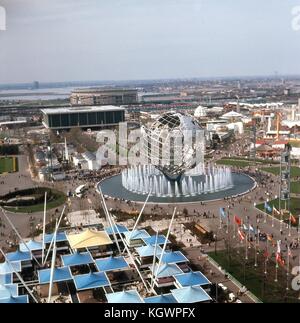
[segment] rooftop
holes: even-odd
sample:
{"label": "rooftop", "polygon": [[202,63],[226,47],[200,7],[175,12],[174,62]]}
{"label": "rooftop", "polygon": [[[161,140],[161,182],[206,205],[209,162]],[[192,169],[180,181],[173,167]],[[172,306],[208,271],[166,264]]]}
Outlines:
{"label": "rooftop", "polygon": [[41,109],[42,113],[47,115],[56,114],[71,113],[98,112],[117,111],[125,111],[125,109],[121,107],[109,105],[107,106],[89,106],[69,107],[55,108]]}

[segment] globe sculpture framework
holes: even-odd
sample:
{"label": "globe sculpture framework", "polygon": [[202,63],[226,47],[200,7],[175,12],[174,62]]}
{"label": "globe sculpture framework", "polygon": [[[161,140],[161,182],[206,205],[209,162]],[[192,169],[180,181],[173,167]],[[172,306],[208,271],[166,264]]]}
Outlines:
{"label": "globe sculpture framework", "polygon": [[179,181],[185,171],[191,169],[204,160],[205,140],[205,136],[204,131],[195,119],[188,115],[174,112],[169,112],[160,117],[148,128],[144,126],[141,129],[143,137],[144,148],[142,153],[145,153],[145,158],[149,164],[154,165],[158,169],[170,180]]}

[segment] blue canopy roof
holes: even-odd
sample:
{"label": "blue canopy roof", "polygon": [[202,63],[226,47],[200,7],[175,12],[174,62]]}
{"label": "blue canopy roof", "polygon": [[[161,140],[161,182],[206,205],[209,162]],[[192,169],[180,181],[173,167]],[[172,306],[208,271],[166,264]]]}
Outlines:
{"label": "blue canopy roof", "polygon": [[[156,255],[161,255],[162,251],[162,248],[159,246],[147,245],[145,246],[144,246],[136,248],[136,250],[140,257],[150,257],[154,255],[156,253]],[[156,248],[156,251],[155,250]]]}
{"label": "blue canopy roof", "polygon": [[2,285],[11,284],[13,280],[12,274],[11,273],[9,274],[0,275],[0,285]]}
{"label": "blue canopy roof", "polygon": [[27,249],[24,243],[20,243],[20,248],[19,246],[20,251],[24,252],[33,251],[43,250],[43,246],[42,242],[40,242],[33,240],[31,240],[27,242],[26,241]]}
{"label": "blue canopy roof", "polygon": [[18,285],[16,284],[10,284],[8,285],[0,285],[0,299],[6,298],[10,298],[12,296],[18,296]]}
{"label": "blue canopy roof", "polygon": [[132,240],[138,240],[148,238],[150,237],[149,233],[145,230],[135,230],[132,234],[131,236],[131,231],[125,232],[124,234],[126,239],[129,240],[129,238]]}
{"label": "blue canopy roof", "polygon": [[0,303],[29,303],[29,300],[27,295],[21,295],[23,296],[12,297],[0,299]]}
{"label": "blue canopy roof", "polygon": [[[142,240],[146,243],[144,244],[151,245],[155,245],[157,241],[158,246],[159,245],[163,245],[165,243],[166,239],[167,238],[163,235],[159,235],[157,238],[156,235],[154,235],[152,236],[144,239]],[[169,239],[167,243],[170,243]]]}
{"label": "blue canopy roof", "polygon": [[[114,226],[105,228],[105,230],[107,233],[107,234],[111,235],[115,232],[116,234],[119,233],[124,233],[129,231],[126,227],[122,225],[117,224],[115,225]],[[114,232],[113,231],[114,228]]]}
{"label": "blue canopy roof", "polygon": [[[177,263],[188,262],[188,259],[179,251],[175,251],[177,252],[164,252],[162,259],[162,263],[170,263],[168,264]],[[158,256],[157,258],[159,258]]]}
{"label": "blue canopy roof", "polygon": [[[64,232],[57,232],[56,237],[56,242],[62,242],[67,241],[66,233]],[[50,234],[45,234],[45,243],[51,243],[52,239],[53,239],[54,233]]]}
{"label": "blue canopy roof", "polygon": [[131,290],[129,291],[125,291],[113,293],[106,294],[106,297],[108,301],[108,303],[144,303],[143,299],[141,297],[136,290]]}
{"label": "blue canopy roof", "polygon": [[78,253],[77,251],[77,253],[66,255],[61,256],[62,262],[64,266],[75,266],[93,263],[94,261],[90,253],[91,252]]}
{"label": "blue canopy roof", "polygon": [[210,296],[200,287],[198,286],[189,286],[191,287],[186,287],[178,289],[172,290],[171,291],[172,294],[179,304],[180,303],[193,303],[206,302],[211,300]]}
{"label": "blue canopy roof", "polygon": [[73,278],[76,288],[78,291],[82,290],[93,289],[111,285],[105,273],[95,272],[97,273],[92,273],[81,275],[74,276]]}
{"label": "blue canopy roof", "polygon": [[30,252],[15,251],[17,252],[7,253],[6,255],[7,259],[12,262],[19,261],[28,261],[32,260],[32,256]]}
{"label": "blue canopy roof", "polygon": [[186,273],[179,275],[175,276],[176,281],[178,282],[181,287],[192,286],[199,285],[199,286],[211,284],[209,280],[200,272],[188,272],[190,273]]}
{"label": "blue canopy roof", "polygon": [[157,272],[158,264],[155,264],[154,271],[152,264],[150,267],[151,272],[155,274],[155,275],[157,274],[157,278],[165,278],[170,277],[181,274],[184,272],[175,264],[161,264],[159,269],[158,272]]}
{"label": "blue canopy roof", "polygon": [[127,268],[129,267],[128,264],[124,258],[125,257],[108,257],[110,258],[98,259],[95,262],[97,267],[99,271],[104,271],[102,272],[117,270]]}
{"label": "blue canopy roof", "polygon": [[[69,267],[62,267],[58,268],[54,268],[53,281],[54,282],[60,282],[65,281],[72,280],[72,277],[71,272]],[[39,270],[38,273],[39,283],[42,284],[46,284],[50,283],[50,275],[51,269],[42,269],[44,270]]]}
{"label": "blue canopy roof", "polygon": [[21,262],[13,262],[9,263],[5,262],[4,263],[0,263],[0,275],[10,274],[15,272],[21,272]]}
{"label": "blue canopy roof", "polygon": [[161,304],[166,303],[164,304],[171,303],[178,303],[172,294],[164,294],[166,295],[162,295],[150,297],[144,299],[145,303]]}

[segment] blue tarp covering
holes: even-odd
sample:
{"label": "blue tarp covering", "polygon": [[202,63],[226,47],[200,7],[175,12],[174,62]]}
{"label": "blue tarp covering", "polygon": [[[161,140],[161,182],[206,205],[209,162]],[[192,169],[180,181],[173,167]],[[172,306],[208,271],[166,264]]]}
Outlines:
{"label": "blue tarp covering", "polygon": [[[154,236],[152,236],[148,238],[143,239],[143,242],[144,240],[145,244],[150,245],[155,245],[157,240],[157,244],[159,245],[163,245],[165,243],[166,239],[166,237],[162,235],[158,235],[158,236],[157,238],[155,234]],[[169,239],[168,242],[169,243],[170,243]]]}
{"label": "blue tarp covering", "polygon": [[211,284],[209,280],[200,272],[191,272],[187,273],[175,276],[176,281],[178,282],[181,287],[193,286],[197,285],[201,286],[202,285],[206,285]]}
{"label": "blue tarp covering", "polygon": [[32,256],[30,252],[15,251],[17,252],[7,253],[6,255],[7,259],[12,262],[17,261],[27,261],[32,260]]}
{"label": "blue tarp covering", "polygon": [[[116,234],[120,233],[124,233],[129,231],[128,230],[125,226],[117,224],[118,225],[114,225],[116,226],[106,228],[105,231],[108,233],[106,234],[112,235],[113,233],[113,227]],[[117,229],[118,227],[118,231]]]}
{"label": "blue tarp covering", "polygon": [[94,261],[90,253],[91,252],[86,252],[82,253],[77,253],[66,255],[61,256],[63,265],[66,266],[74,266],[88,264],[93,263]]}
{"label": "blue tarp covering", "polygon": [[78,275],[73,277],[73,278],[76,288],[78,291],[98,288],[111,285],[105,273],[101,273],[97,272],[98,273],[93,273],[82,275]]}
{"label": "blue tarp covering", "polygon": [[[140,257],[150,257],[154,255],[156,253],[157,256],[161,255],[162,251],[162,248],[159,246],[155,246],[157,247],[150,245],[146,245],[148,246],[144,246],[136,248],[136,250]],[[156,248],[156,251],[155,250]]]}
{"label": "blue tarp covering", "polygon": [[5,262],[0,264],[0,275],[10,274],[16,271],[19,272],[21,272],[21,263],[19,262],[13,262],[9,263]]}
{"label": "blue tarp covering", "polygon": [[177,252],[165,252],[163,255],[162,259],[162,263],[170,263],[168,264],[177,263],[188,262],[188,259],[179,251],[175,251]]}
{"label": "blue tarp covering", "polygon": [[178,289],[172,290],[171,291],[172,294],[179,304],[180,303],[193,303],[206,302],[211,300],[210,296],[200,287],[198,286],[195,286],[191,287],[186,287]]}
{"label": "blue tarp covering", "polygon": [[[56,236],[56,242],[62,242],[67,241],[67,238],[65,232],[58,232]],[[45,237],[45,243],[51,243],[52,239],[53,239],[54,233],[50,234],[46,234]]]}
{"label": "blue tarp covering", "polygon": [[22,296],[6,298],[2,299],[0,299],[0,303],[12,303],[10,304],[17,303],[29,303],[29,300],[27,295],[22,295]]}
{"label": "blue tarp covering", "polygon": [[16,284],[10,284],[8,285],[0,285],[0,299],[13,297],[18,296],[18,285]]}
{"label": "blue tarp covering", "polygon": [[[26,248],[26,246],[22,243],[21,242],[19,250],[23,252],[27,252],[30,250],[31,251],[36,251],[41,250],[43,249],[43,245],[42,242],[40,242],[33,240],[29,240],[31,241],[26,242],[26,244],[28,248]],[[28,249],[29,247],[29,250]]]}
{"label": "blue tarp covering", "polygon": [[136,290],[132,290],[130,291],[125,291],[107,294],[106,293],[106,297],[108,301],[108,303],[144,303],[143,299],[140,296]]}
{"label": "blue tarp covering", "polygon": [[131,236],[131,231],[125,232],[124,234],[128,242],[129,238],[132,240],[136,240],[145,239],[150,237],[149,233],[145,230],[135,230],[132,234]]}
{"label": "blue tarp covering", "polygon": [[128,265],[124,257],[108,257],[110,258],[99,259],[95,261],[97,267],[99,271],[105,272],[106,271],[110,271],[117,270],[121,269],[128,268]]}
{"label": "blue tarp covering", "polygon": [[158,264],[155,264],[154,271],[152,264],[150,267],[151,272],[153,273],[153,271],[155,276],[157,274],[157,279],[158,278],[165,278],[175,276],[183,273],[181,269],[175,264],[161,264],[159,269],[158,272],[158,274],[157,272]]}
{"label": "blue tarp covering", "polygon": [[12,274],[3,274],[5,275],[0,275],[0,285],[2,285],[11,284],[13,280]]}
{"label": "blue tarp covering", "polygon": [[144,299],[145,303],[161,304],[166,303],[164,304],[171,303],[178,303],[172,294],[166,294],[158,296],[150,297]]}
{"label": "blue tarp covering", "polygon": [[[72,276],[69,267],[62,267],[60,268],[55,268],[54,271],[53,278],[53,282],[58,282],[72,280]],[[39,283],[41,284],[45,284],[50,283],[50,275],[51,269],[42,269],[44,270],[39,270],[38,273]]]}

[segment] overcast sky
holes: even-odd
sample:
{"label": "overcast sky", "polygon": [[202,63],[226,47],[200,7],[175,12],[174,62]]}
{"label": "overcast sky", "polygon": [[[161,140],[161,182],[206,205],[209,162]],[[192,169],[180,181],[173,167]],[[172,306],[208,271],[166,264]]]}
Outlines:
{"label": "overcast sky", "polygon": [[300,0],[136,0],[0,0],[0,5],[7,9],[7,31],[0,31],[0,83],[42,81],[93,80],[118,80],[193,77],[260,75],[273,75],[276,71],[280,74],[300,74],[300,31],[296,32],[291,28],[292,8],[300,4]]}

